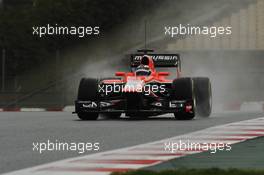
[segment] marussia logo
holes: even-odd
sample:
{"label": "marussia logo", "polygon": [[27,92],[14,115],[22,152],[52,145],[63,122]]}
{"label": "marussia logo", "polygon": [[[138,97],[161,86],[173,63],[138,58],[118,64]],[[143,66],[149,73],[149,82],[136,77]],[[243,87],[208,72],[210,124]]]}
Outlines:
{"label": "marussia logo", "polygon": [[[154,56],[149,56],[155,61],[173,61],[178,59],[179,58],[175,55],[176,56],[172,56],[166,55],[168,56],[162,55],[152,55]],[[134,60],[136,61],[140,61],[142,58],[142,56],[135,56]]]}

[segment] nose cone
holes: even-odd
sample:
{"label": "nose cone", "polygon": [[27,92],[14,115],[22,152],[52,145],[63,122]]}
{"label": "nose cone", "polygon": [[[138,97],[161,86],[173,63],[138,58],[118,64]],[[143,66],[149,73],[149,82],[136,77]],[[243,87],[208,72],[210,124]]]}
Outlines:
{"label": "nose cone", "polygon": [[144,87],[144,81],[136,79],[132,80],[128,80],[125,86],[124,87],[123,92],[142,92]]}

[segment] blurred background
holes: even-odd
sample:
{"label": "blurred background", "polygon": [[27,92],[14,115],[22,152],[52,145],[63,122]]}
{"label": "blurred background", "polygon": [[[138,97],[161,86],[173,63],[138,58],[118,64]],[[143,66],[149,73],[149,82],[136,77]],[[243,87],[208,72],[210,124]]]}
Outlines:
{"label": "blurred background", "polygon": [[[250,101],[264,101],[264,15],[264,0],[258,0],[136,0],[44,0],[0,0],[0,100],[0,108],[31,107],[61,108],[73,104],[76,97],[79,82],[82,77],[112,77],[116,71],[129,71],[129,58],[128,54],[133,53],[144,46],[144,21],[147,21],[147,41],[148,48],[154,49],[159,53],[181,53],[183,76],[207,76],[211,78],[213,89],[213,99],[216,107],[220,104],[226,103],[235,104]],[[100,26],[100,35],[81,38],[74,36],[47,36],[40,38],[32,35],[32,26],[45,26],[48,24],[66,26]],[[164,35],[164,26],[176,26],[180,24],[202,26],[232,26],[232,35],[222,35],[215,38],[199,35],[189,35],[173,38]],[[170,70],[173,74],[175,70]]]}

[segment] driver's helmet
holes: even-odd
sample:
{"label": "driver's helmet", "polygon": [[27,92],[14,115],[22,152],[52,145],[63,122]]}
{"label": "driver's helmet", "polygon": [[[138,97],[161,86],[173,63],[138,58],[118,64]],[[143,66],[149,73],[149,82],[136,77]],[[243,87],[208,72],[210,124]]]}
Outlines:
{"label": "driver's helmet", "polygon": [[148,67],[149,63],[149,57],[146,55],[144,55],[141,60],[141,63],[139,64],[143,65],[147,65]]}
{"label": "driver's helmet", "polygon": [[148,56],[144,55],[141,60],[141,62],[139,66],[137,67],[135,72],[137,76],[149,76],[151,74],[151,70],[149,66],[149,60]]}

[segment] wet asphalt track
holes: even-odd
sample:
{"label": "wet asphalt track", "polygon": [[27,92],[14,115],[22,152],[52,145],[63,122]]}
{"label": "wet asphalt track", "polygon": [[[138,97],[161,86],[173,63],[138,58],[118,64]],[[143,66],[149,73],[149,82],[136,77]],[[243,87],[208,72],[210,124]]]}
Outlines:
{"label": "wet asphalt track", "polygon": [[[0,112],[0,173],[2,173],[29,167],[62,159],[81,155],[76,152],[56,151],[58,152],[45,152],[41,154],[32,151],[33,146],[32,145],[33,142],[47,142],[47,140],[65,142],[100,142],[100,151],[105,151],[130,146],[166,138],[222,124],[243,120],[256,118],[264,116],[264,114],[258,113],[244,113],[240,112],[220,113],[213,114],[210,119],[197,118],[191,121],[178,121],[168,117],[172,115],[165,115],[158,118],[154,118],[146,120],[132,120],[128,119],[112,120],[101,118],[97,121],[81,121],[70,113],[62,112]],[[92,153],[96,152],[88,152]]]}

